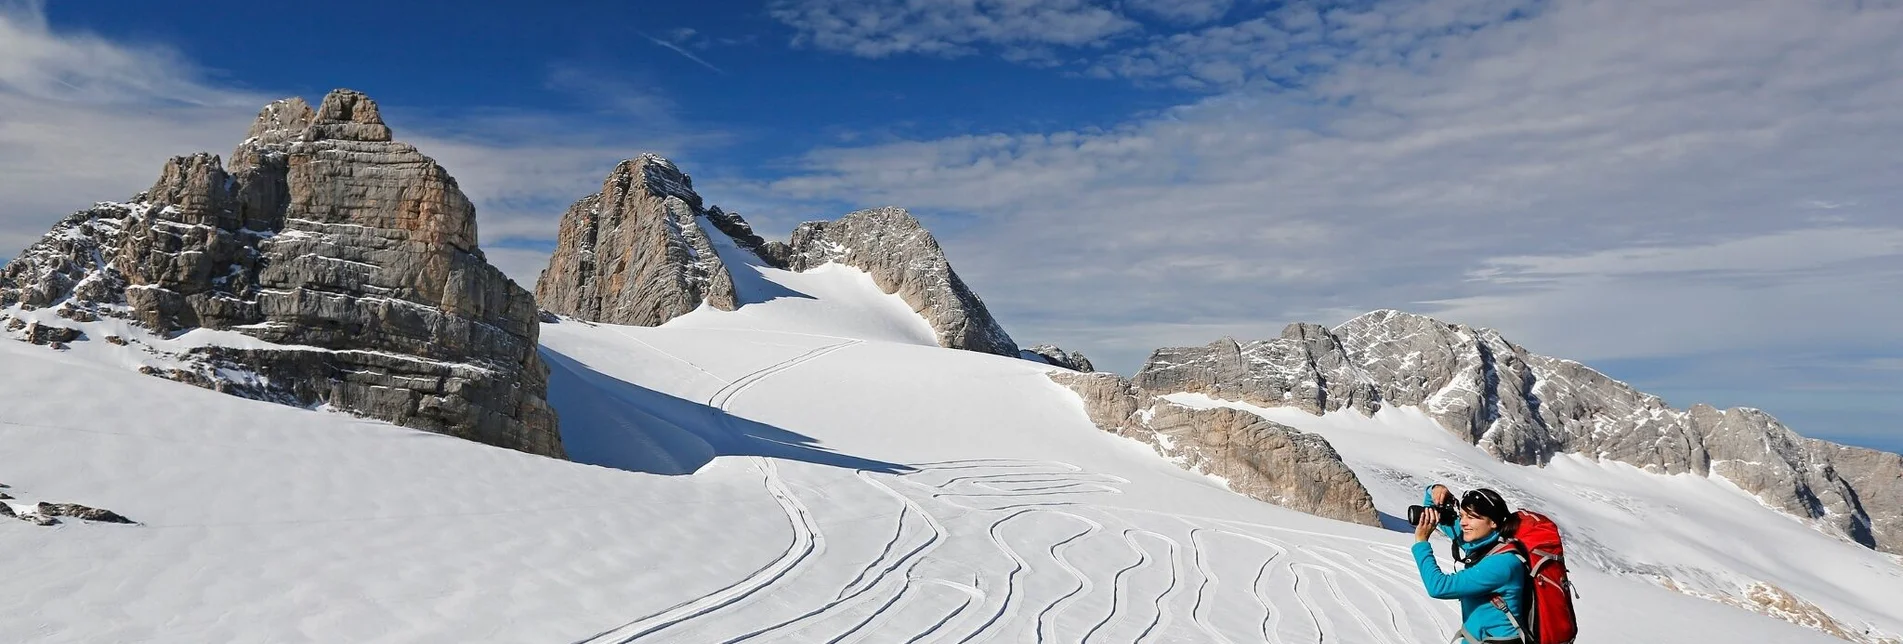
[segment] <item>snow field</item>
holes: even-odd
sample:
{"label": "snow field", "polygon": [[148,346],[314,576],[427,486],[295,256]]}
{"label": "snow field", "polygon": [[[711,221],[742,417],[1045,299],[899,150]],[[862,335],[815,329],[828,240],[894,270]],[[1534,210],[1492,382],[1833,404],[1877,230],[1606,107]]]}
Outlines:
{"label": "snow field", "polygon": [[[736,312],[700,311],[657,329],[561,322],[542,327],[552,391],[573,463],[541,458],[336,414],[243,400],[146,376],[72,352],[0,341],[0,481],[36,495],[113,509],[143,525],[65,524],[50,528],[0,520],[0,550],[14,554],[0,578],[0,640],[60,642],[1319,642],[1445,642],[1457,622],[1455,603],[1426,599],[1407,551],[1411,535],[1313,517],[1240,497],[1132,442],[1092,428],[1075,396],[1043,377],[1048,365],[932,347],[929,327],[859,272],[836,266],[797,275],[750,265],[734,272],[749,303]],[[1586,642],[1685,641],[1831,642],[1818,632],[1589,569],[1579,574]],[[1425,478],[1448,475],[1460,486],[1506,475],[1432,441],[1401,445],[1393,426],[1369,427],[1361,445],[1345,426],[1329,434],[1391,514]],[[1606,560],[1625,551],[1621,517],[1580,507],[1581,533],[1607,542]],[[1703,551],[1664,545],[1640,552],[1669,563]],[[1738,502],[1741,523],[1771,525],[1779,515]],[[1676,488],[1639,499],[1651,503],[1706,503]],[[1800,524],[1773,536],[1811,549]],[[1560,464],[1554,476],[1601,478]],[[1697,570],[1731,562],[1700,554]],[[1633,486],[1646,473],[1612,473]]]}

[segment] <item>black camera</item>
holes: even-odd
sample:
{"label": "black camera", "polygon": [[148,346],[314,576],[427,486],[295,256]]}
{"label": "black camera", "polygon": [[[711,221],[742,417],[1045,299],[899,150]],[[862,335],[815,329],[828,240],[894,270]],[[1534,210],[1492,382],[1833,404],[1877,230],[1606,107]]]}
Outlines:
{"label": "black camera", "polygon": [[1428,506],[1414,505],[1408,506],[1408,524],[1413,525],[1418,525],[1424,511],[1431,506],[1439,511],[1438,520],[1439,525],[1453,526],[1458,524],[1460,513],[1458,509],[1451,504]]}

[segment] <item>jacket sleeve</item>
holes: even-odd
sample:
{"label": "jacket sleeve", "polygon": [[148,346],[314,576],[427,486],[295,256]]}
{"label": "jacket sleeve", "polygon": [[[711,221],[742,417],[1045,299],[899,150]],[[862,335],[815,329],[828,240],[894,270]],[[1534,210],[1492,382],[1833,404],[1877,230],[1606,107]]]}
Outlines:
{"label": "jacket sleeve", "polygon": [[1444,573],[1433,556],[1431,546],[1426,542],[1418,542],[1411,548],[1429,597],[1437,599],[1452,599],[1493,593],[1513,580],[1523,566],[1517,557],[1504,554],[1484,558],[1475,567],[1451,574]]}
{"label": "jacket sleeve", "polygon": [[[1462,542],[1458,524],[1451,526],[1444,525],[1438,526],[1438,530],[1454,542],[1457,548]],[[1432,491],[1436,484],[1430,484],[1424,488],[1422,506],[1430,506],[1434,504]],[[1449,489],[1450,497],[1453,490]]]}

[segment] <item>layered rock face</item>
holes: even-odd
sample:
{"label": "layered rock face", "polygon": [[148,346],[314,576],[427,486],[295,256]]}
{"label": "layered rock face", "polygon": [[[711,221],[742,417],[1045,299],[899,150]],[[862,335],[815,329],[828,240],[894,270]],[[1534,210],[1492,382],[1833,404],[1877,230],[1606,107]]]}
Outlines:
{"label": "layered rock face", "polygon": [[125,204],[103,204],[69,218],[0,272],[0,306],[12,306],[17,316],[46,306],[79,323],[110,317],[130,319],[162,339],[199,328],[236,331],[255,340],[210,343],[187,350],[167,364],[144,366],[146,372],[250,397],[309,406],[321,404],[413,427],[549,456],[563,455],[554,413],[545,402],[547,370],[537,355],[538,330],[534,298],[487,263],[477,244],[474,208],[444,169],[409,145],[394,141],[373,100],[355,91],[336,90],[314,110],[300,98],[267,105],[226,168],[218,157],[203,153],[170,160],[154,187]]}
{"label": "layered rock face", "polygon": [[1379,525],[1372,498],[1358,478],[1325,439],[1248,413],[1231,409],[1194,409],[1170,402],[1135,386],[1130,380],[1108,373],[1053,372],[1047,376],[1079,395],[1092,422],[1102,429],[1144,442],[1184,468],[1224,478],[1232,490],[1249,497],[1323,517],[1369,525]]}
{"label": "layered rock face", "polygon": [[[604,181],[601,191],[574,203],[561,219],[557,248],[536,286],[537,300],[545,310],[592,321],[653,327],[690,312],[704,302],[722,310],[733,310],[737,305],[731,274],[716,253],[701,221],[712,223],[688,177],[670,162],[652,154],[619,163]],[[737,216],[718,213],[736,229],[746,226]]]}
{"label": "layered rock face", "polygon": [[1768,415],[1753,409],[1718,410],[1702,404],[1683,411],[1578,363],[1530,353],[1493,332],[1394,311],[1376,311],[1330,329],[1308,324],[1289,325],[1279,339],[1242,343],[1225,338],[1204,347],[1158,349],[1133,380],[1135,388],[1158,395],[1187,391],[1264,407],[1293,406],[1314,413],[1351,409],[1370,414],[1385,405],[1413,406],[1425,411],[1451,432],[1509,462],[1540,465],[1558,453],[1575,453],[1623,462],[1662,473],[1718,474],[1792,515],[1817,521],[1859,543],[1892,553],[1903,553],[1903,456],[1803,438]]}
{"label": "layered rock face", "polygon": [[784,251],[786,269],[802,271],[835,261],[868,272],[884,292],[896,294],[933,327],[941,346],[1014,357],[1019,354],[1016,344],[994,320],[981,300],[966,286],[951,267],[938,243],[919,221],[902,208],[889,207],[857,211],[831,222],[805,222],[795,229]]}
{"label": "layered rock face", "polygon": [[660,325],[704,304],[727,311],[741,305],[729,267],[716,252],[713,235],[721,235],[768,267],[803,272],[835,261],[867,272],[883,291],[897,295],[932,325],[941,346],[1018,357],[1018,348],[951,267],[934,237],[904,209],[886,208],[858,211],[831,222],[805,222],[795,229],[789,242],[768,242],[759,237],[739,214],[704,205],[690,178],[667,160],[651,154],[622,162],[608,176],[601,191],[576,202],[562,217],[557,248],[535,287],[539,303],[547,311],[591,321],[648,326]]}

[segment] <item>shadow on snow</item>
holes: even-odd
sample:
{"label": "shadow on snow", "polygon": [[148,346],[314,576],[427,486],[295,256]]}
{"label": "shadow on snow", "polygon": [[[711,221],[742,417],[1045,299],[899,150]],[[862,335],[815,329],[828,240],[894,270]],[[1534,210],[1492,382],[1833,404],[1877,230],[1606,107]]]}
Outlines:
{"label": "shadow on snow", "polygon": [[550,366],[548,401],[560,416],[561,434],[568,456],[572,461],[632,471],[670,475],[691,474],[718,456],[757,456],[884,473],[908,473],[914,469],[900,464],[847,455],[824,448],[809,436],[730,414],[726,410],[641,387],[602,373],[544,347],[541,354]]}

